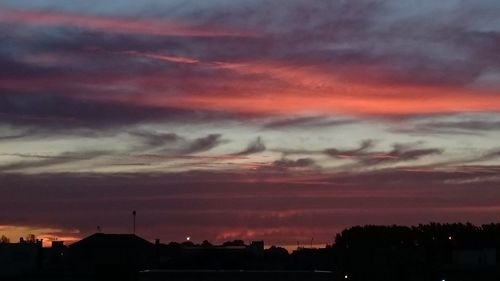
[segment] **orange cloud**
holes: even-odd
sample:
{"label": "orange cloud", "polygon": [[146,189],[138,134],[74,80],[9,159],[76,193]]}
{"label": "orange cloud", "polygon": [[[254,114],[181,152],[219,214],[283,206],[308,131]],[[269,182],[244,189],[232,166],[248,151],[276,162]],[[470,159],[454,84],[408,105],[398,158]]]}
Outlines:
{"label": "orange cloud", "polygon": [[[446,85],[418,85],[378,83],[374,82],[368,83],[358,80],[342,80],[334,73],[326,72],[314,67],[289,65],[270,62],[234,63],[213,61],[202,62],[190,57],[180,57],[150,53],[143,53],[131,50],[122,54],[145,57],[151,59],[183,64],[186,68],[173,74],[167,70],[159,70],[155,72],[135,73],[133,76],[121,73],[115,73],[88,75],[73,73],[31,79],[29,84],[24,79],[6,78],[1,79],[2,88],[29,90],[42,89],[76,94],[75,88],[85,88],[86,99],[92,99],[158,107],[174,107],[188,109],[199,109],[237,113],[272,114],[286,114],[307,113],[363,115],[393,115],[466,112],[500,112],[500,95],[498,91]],[[120,93],[128,91],[127,95],[112,95],[104,94],[111,84],[114,89],[123,89]]]}
{"label": "orange cloud", "polygon": [[[141,104],[185,108],[191,108],[242,113],[274,114],[307,113],[341,113],[357,115],[387,114],[392,115],[438,113],[500,111],[500,95],[496,91],[448,86],[406,85],[396,84],[392,85],[339,80],[333,73],[326,73],[312,67],[296,67],[279,64],[258,62],[254,63],[231,63],[213,62],[201,64],[205,67],[210,67],[245,75],[259,74],[281,82],[276,84],[257,81],[239,81],[238,79],[214,82],[224,86],[222,91],[203,90],[202,84],[210,82],[196,77],[187,77],[182,81],[188,84],[200,85],[201,92],[184,92],[180,95],[172,96],[162,93],[160,85],[165,82],[161,80],[161,74],[157,77],[145,77],[141,80],[143,88],[154,87],[156,91],[152,94],[147,91],[139,96],[119,98],[121,100]],[[176,58],[177,61],[195,63],[193,59]],[[163,59],[158,56],[149,56],[150,58]]]}
{"label": "orange cloud", "polygon": [[374,87],[371,91],[379,94],[372,95],[361,92],[337,92],[333,89],[327,93],[323,92],[315,93],[313,89],[309,91],[305,90],[301,93],[286,89],[281,92],[242,96],[229,93],[218,93],[211,95],[193,95],[187,94],[175,97],[149,96],[143,96],[134,102],[152,105],[172,106],[182,108],[193,108],[242,113],[276,114],[305,113],[341,113],[358,115],[385,114],[393,115],[412,114],[498,111],[500,111],[500,95],[490,95],[480,92],[445,89],[408,88],[410,89],[400,88],[387,89]]}
{"label": "orange cloud", "polygon": [[127,51],[122,53],[132,55],[148,58],[158,60],[170,62],[180,63],[195,64],[200,62],[196,59],[185,57],[172,56],[155,54],[146,53],[142,53],[134,51]]}

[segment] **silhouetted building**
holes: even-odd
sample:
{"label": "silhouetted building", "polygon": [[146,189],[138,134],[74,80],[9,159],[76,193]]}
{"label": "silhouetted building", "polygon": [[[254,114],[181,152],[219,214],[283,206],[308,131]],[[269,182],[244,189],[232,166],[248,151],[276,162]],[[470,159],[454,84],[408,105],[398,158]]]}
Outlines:
{"label": "silhouetted building", "polygon": [[62,271],[66,269],[67,253],[67,247],[65,246],[63,241],[52,241],[50,248],[44,248],[43,250],[44,260],[43,265],[44,269],[52,271]]}
{"label": "silhouetted building", "polygon": [[136,272],[153,263],[155,257],[154,244],[151,243],[133,234],[112,234],[96,233],[70,245],[68,251],[71,266],[73,271],[85,273],[92,275],[96,274],[101,275],[112,274],[116,277],[120,273],[125,273]]}
{"label": "silhouetted building", "polygon": [[0,276],[13,275],[36,273],[42,269],[42,261],[43,257],[42,244],[42,240],[37,240],[33,242],[27,242],[22,238],[19,243],[4,243],[0,244]]}
{"label": "silhouetted building", "polygon": [[264,241],[252,241],[248,248],[254,255],[258,256],[262,256],[264,252]]}
{"label": "silhouetted building", "polygon": [[426,280],[500,280],[499,252],[500,246],[500,224],[491,224],[478,227],[468,224],[438,224],[432,223],[413,227],[399,226],[357,226],[345,230],[337,236],[333,245],[318,249],[299,249],[290,254],[283,248],[273,246],[264,250],[264,241],[254,241],[247,245],[241,240],[228,241],[220,245],[213,245],[207,241],[197,245],[191,242],[161,244],[158,239],[153,244],[133,234],[94,234],[66,247],[62,241],[53,241],[51,248],[42,248],[42,241],[30,236],[25,240],[21,239],[19,243],[0,243],[0,280],[9,279],[23,280],[27,278],[49,280],[60,278],[67,280],[117,280],[184,280],[266,280],[346,280],[390,281],[395,280],[421,281]]}

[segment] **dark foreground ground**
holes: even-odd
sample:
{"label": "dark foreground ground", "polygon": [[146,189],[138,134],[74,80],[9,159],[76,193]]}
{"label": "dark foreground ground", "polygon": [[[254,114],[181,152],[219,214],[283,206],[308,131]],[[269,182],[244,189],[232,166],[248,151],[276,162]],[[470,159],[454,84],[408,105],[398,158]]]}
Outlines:
{"label": "dark foreground ground", "polygon": [[334,280],[379,281],[500,281],[500,223],[477,226],[470,224],[431,224],[412,226],[357,226],[344,230],[335,237],[335,242],[323,248],[299,248],[291,253],[280,247],[265,247],[264,241],[252,241],[248,244],[241,240],[227,241],[220,245],[212,245],[207,240],[200,244],[189,242],[164,244],[158,240],[153,243],[133,234],[112,234],[96,233],[70,245],[66,245],[60,241],[54,241],[51,248],[43,248],[40,240],[27,241],[20,239],[19,243],[0,243],[0,280],[14,281],[49,280],[60,281],[67,280],[84,281],[88,280],[153,281],[227,281],[247,281],[297,281]]}

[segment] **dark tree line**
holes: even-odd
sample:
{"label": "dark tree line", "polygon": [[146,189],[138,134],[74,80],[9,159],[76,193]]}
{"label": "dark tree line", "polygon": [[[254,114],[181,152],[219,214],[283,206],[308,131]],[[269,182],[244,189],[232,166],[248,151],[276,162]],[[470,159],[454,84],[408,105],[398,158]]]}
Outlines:
{"label": "dark tree line", "polygon": [[347,249],[350,248],[379,248],[386,247],[407,248],[422,247],[426,248],[447,247],[451,246],[455,249],[469,249],[500,248],[500,224],[487,224],[478,226],[468,223],[455,223],[451,224],[431,223],[411,227],[394,225],[390,226],[381,226],[375,225],[357,226],[349,228],[343,231],[335,237],[335,247]]}
{"label": "dark tree line", "polygon": [[[495,280],[499,280],[500,274],[498,265],[500,254],[500,224],[488,224],[477,226],[467,223],[455,223],[451,224],[431,223],[411,227],[394,225],[390,226],[371,225],[351,227],[336,235],[335,242],[332,246],[332,252],[336,267],[352,280]],[[456,257],[461,255],[470,255],[467,259],[470,264],[462,264]],[[489,260],[485,261],[485,252],[496,252],[496,257],[488,256]]]}

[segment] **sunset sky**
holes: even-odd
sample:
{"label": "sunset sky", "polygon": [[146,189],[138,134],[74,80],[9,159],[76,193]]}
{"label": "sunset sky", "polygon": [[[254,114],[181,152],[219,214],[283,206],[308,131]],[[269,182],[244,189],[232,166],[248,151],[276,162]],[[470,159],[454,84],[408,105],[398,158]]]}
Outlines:
{"label": "sunset sky", "polygon": [[413,224],[435,222],[471,222],[476,224],[500,222],[500,3],[496,0],[403,1],[399,0],[278,0],[274,1],[218,0],[96,0],[78,1],[56,0],[1,0],[0,5],[0,232],[15,241],[31,232],[47,240],[58,238],[69,242],[96,232],[98,224],[104,233],[128,233],[132,231],[132,209],[137,211],[137,233],[148,239],[183,241],[187,235],[196,243],[206,239],[215,244],[231,239],[265,240],[268,245],[324,244],[333,242],[336,232],[356,224]]}

